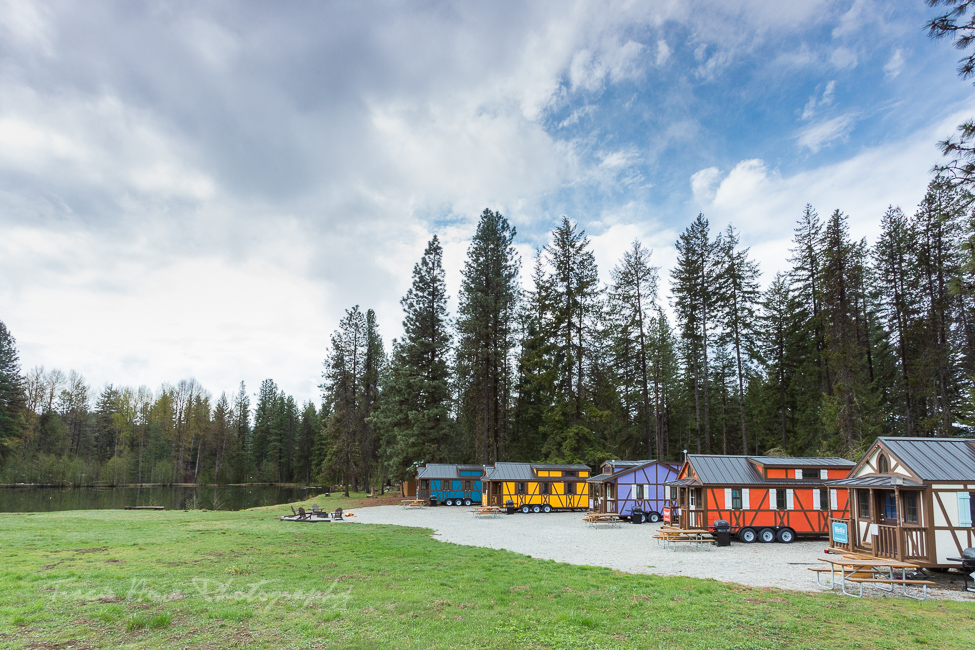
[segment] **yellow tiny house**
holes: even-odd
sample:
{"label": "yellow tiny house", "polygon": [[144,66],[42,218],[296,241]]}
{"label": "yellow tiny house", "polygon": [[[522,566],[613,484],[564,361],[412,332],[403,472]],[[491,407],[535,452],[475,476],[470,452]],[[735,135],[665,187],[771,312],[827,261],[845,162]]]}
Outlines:
{"label": "yellow tiny house", "polygon": [[589,466],[576,464],[543,464],[498,462],[482,479],[482,501],[485,505],[503,507],[510,501],[515,507],[525,513],[576,510],[586,510],[588,506],[588,493],[586,481],[591,473]]}

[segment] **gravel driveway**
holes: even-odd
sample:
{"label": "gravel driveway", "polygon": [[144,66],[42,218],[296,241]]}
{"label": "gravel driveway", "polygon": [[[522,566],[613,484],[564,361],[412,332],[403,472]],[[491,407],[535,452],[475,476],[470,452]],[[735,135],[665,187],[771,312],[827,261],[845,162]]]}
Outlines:
{"label": "gravel driveway", "polygon": [[[707,578],[759,587],[773,587],[804,591],[818,591],[815,575],[807,568],[827,566],[818,560],[828,545],[826,540],[798,541],[791,544],[744,544],[733,541],[730,547],[703,549],[682,547],[675,551],[661,548],[651,536],[662,524],[635,525],[624,522],[619,528],[590,528],[582,522],[583,513],[517,514],[495,518],[474,519],[466,507],[442,507],[405,510],[399,506],[379,506],[355,509],[354,521],[358,523],[383,524],[429,528],[434,530],[433,539],[464,545],[508,550],[533,557],[580,565],[602,566],[626,572]],[[960,592],[961,576],[956,573],[937,576],[939,587],[930,589],[931,597],[975,601],[974,595]],[[869,588],[870,595],[881,595],[876,589]]]}

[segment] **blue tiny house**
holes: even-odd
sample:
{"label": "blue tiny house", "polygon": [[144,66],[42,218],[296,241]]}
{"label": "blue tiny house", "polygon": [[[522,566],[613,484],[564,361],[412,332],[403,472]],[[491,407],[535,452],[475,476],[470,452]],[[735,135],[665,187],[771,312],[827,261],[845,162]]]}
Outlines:
{"label": "blue tiny house", "polygon": [[428,464],[418,470],[416,499],[430,501],[434,499],[439,503],[447,506],[458,505],[480,505],[482,485],[481,478],[485,472],[485,468],[480,465]]}

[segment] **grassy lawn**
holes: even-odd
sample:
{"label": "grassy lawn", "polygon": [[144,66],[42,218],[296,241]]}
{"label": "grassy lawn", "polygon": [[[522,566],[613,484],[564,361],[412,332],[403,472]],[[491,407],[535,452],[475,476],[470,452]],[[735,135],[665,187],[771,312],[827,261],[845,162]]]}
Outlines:
{"label": "grassy lawn", "polygon": [[[861,600],[825,593],[806,594],[685,578],[629,575],[602,568],[571,566],[502,551],[457,546],[432,540],[427,531],[389,526],[283,523],[274,518],[291,510],[286,506],[238,512],[164,511],[87,511],[0,515],[0,648],[109,647],[560,648],[910,648],[972,648],[975,637],[975,605],[964,603],[877,598]],[[355,506],[358,501],[333,495],[318,504]]]}

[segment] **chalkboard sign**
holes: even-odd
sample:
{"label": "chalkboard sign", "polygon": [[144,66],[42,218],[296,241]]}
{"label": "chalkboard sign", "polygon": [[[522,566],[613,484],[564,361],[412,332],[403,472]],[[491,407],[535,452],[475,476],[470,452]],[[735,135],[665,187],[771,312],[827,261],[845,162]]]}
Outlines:
{"label": "chalkboard sign", "polygon": [[848,525],[846,522],[839,522],[833,521],[831,529],[831,536],[833,544],[849,544]]}

